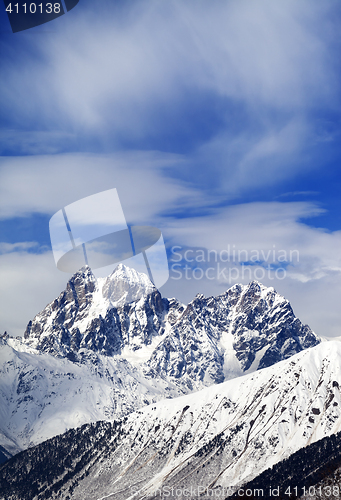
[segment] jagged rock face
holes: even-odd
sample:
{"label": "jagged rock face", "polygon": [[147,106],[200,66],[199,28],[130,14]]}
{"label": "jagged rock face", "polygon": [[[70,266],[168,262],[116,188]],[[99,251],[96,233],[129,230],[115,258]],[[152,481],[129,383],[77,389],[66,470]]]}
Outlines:
{"label": "jagged rock face", "polygon": [[[120,265],[109,278],[97,281],[89,268],[85,267],[73,276],[64,292],[29,323],[25,333],[26,342],[41,351],[75,360],[81,360],[85,349],[111,356],[120,354],[125,345],[135,351],[151,344],[155,337],[159,338],[158,348],[154,350],[146,365],[147,373],[178,378],[184,377],[209,384],[222,382],[228,373],[229,354],[226,348],[228,343],[240,365],[240,374],[250,369],[256,360],[257,368],[269,366],[319,342],[318,337],[294,315],[290,303],[274,291],[254,282],[247,286],[236,285],[220,296],[207,298],[200,294],[186,307],[175,300],[163,299],[146,276],[128,272],[126,266]],[[120,295],[126,300],[129,285],[132,298],[138,296],[140,300],[120,305]],[[261,353],[260,360],[256,359],[256,353]]]}
{"label": "jagged rock face", "polygon": [[[253,281],[248,286],[236,285],[217,297],[198,295],[187,307],[174,299],[164,299],[145,275],[136,276],[121,264],[109,278],[96,280],[88,266],[83,268],[71,278],[64,292],[29,323],[23,339],[0,338],[0,408],[4,408],[0,430],[0,445],[12,453],[40,442],[67,429],[91,421],[118,418],[146,405],[168,398],[174,398],[263,368],[319,343],[320,339],[296,318],[288,301],[273,290]],[[126,301],[126,287],[119,282],[132,283],[134,293],[140,296],[139,300],[118,306],[118,289]]]}
{"label": "jagged rock face", "polygon": [[[29,345],[32,345],[39,350],[56,356],[67,357],[72,360],[80,360],[85,350],[89,350],[111,356],[119,353],[124,346],[129,344],[133,349],[150,343],[152,334],[160,334],[162,318],[168,307],[168,301],[162,299],[160,294],[146,276],[139,281],[136,277],[139,273],[133,272],[127,273],[127,267],[120,265],[108,278],[96,280],[89,267],[85,266],[70,279],[64,292],[54,301],[50,304],[28,324],[24,337]],[[129,292],[131,301],[127,303],[127,290],[129,286],[133,289]],[[124,305],[116,307],[112,304],[119,304],[122,298]],[[134,280],[126,278],[129,273]],[[134,297],[139,297],[139,301],[134,301]]]}
{"label": "jagged rock face", "polygon": [[88,312],[93,298],[93,294],[96,288],[96,280],[89,267],[85,267],[70,279],[65,290],[60,295],[29,323],[24,334],[24,339],[39,339],[37,346],[41,351],[45,352],[58,353],[59,350],[62,355],[66,355],[70,350],[78,350],[80,346],[81,337],[77,328],[73,328],[75,323],[85,318]]}
{"label": "jagged rock face", "polygon": [[[0,482],[3,486],[3,498],[15,500],[38,498],[85,500],[105,498],[116,500],[166,498],[173,487],[177,498],[204,498],[205,488],[209,498],[227,498],[237,489],[270,467],[305,447],[339,431],[341,412],[341,342],[325,342],[278,364],[237,379],[226,382],[183,397],[154,404],[133,413],[120,422],[97,424],[68,432],[19,455],[0,467]],[[274,488],[278,483],[270,482]]]}
{"label": "jagged rock face", "polygon": [[261,286],[253,281],[243,294],[241,287],[237,285],[233,295],[233,300],[237,300],[236,307],[237,317],[232,327],[231,332],[235,338],[234,347],[237,353],[237,358],[242,364],[244,371],[250,367],[255,358],[255,354],[266,346],[269,346],[259,362],[259,368],[269,366],[302,350],[318,344],[316,336],[307,325],[303,325],[295,316],[289,302],[281,297],[280,298],[272,288],[262,294]]}
{"label": "jagged rock face", "polygon": [[260,369],[287,358],[304,349],[317,345],[320,340],[307,325],[303,325],[293,312],[289,302],[279,295],[272,289],[267,289],[258,283],[254,282],[246,287],[236,285],[220,296],[207,298],[199,294],[187,307],[179,319],[172,327],[170,334],[161,342],[148,363],[150,369],[165,376],[183,377],[187,376],[191,379],[204,381],[206,386],[212,383],[219,383],[235,375],[236,369],[231,373],[230,366],[235,366],[235,357],[239,363],[238,374],[242,374],[251,368]]}

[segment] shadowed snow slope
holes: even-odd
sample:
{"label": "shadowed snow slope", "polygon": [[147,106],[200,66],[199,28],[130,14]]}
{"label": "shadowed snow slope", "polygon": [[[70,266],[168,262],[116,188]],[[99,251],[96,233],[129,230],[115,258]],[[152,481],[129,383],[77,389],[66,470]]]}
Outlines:
{"label": "shadowed snow slope", "polygon": [[[173,487],[179,492],[175,498],[189,498],[188,491],[192,488],[192,498],[197,498],[198,488],[218,489],[238,486],[255,477],[264,470],[303,447],[340,430],[341,343],[337,342],[320,344],[266,369],[184,396],[150,405],[129,415],[119,423],[93,424],[55,438],[11,459],[0,468],[0,477],[9,498],[25,500],[35,487],[49,497],[65,499],[71,494],[72,500],[103,499],[117,500],[162,498],[159,494],[153,495],[158,490],[166,492]],[[51,462],[42,468],[45,457],[51,457]],[[56,484],[55,495],[50,487]],[[23,487],[27,481],[28,491]]]}

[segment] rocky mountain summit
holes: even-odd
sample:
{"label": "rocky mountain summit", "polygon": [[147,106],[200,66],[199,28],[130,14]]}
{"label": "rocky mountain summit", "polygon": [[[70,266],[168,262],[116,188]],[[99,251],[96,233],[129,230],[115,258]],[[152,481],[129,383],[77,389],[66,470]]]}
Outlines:
{"label": "rocky mountain summit", "polygon": [[149,404],[190,393],[269,366],[320,343],[319,337],[295,316],[289,302],[272,288],[267,288],[255,281],[247,285],[236,285],[217,297],[198,295],[187,306],[174,299],[163,298],[146,276],[119,265],[108,278],[96,279],[89,267],[84,267],[71,278],[63,292],[29,323],[23,339],[0,338],[0,446],[12,454],[67,430],[88,422],[117,419]]}
{"label": "rocky mountain summit", "polygon": [[151,317],[155,322],[158,311],[163,309],[154,304],[149,308],[147,298],[153,302],[153,297],[162,298],[146,275],[137,272],[121,264],[113,272],[109,277],[96,279],[89,267],[85,266],[70,279],[65,290],[28,324],[24,336],[27,344],[36,347],[39,351],[62,357],[67,357],[74,361],[81,359],[85,349],[111,356],[119,353],[123,343],[129,343],[130,332],[136,336],[140,333],[147,335],[151,325],[147,324],[142,333],[137,321],[130,324],[128,329],[124,326],[129,323],[126,316],[132,314],[124,306],[125,302],[136,303],[140,297],[144,298],[144,308],[150,324]]}
{"label": "rocky mountain summit", "polygon": [[[80,362],[88,351],[108,356],[122,355],[122,351],[126,348],[137,355],[146,347],[153,347],[152,351],[146,360],[150,373],[179,378],[186,375],[191,379],[211,383],[222,382],[237,370],[241,374],[252,368],[263,368],[319,343],[318,337],[294,315],[290,303],[271,288],[267,288],[255,281],[246,286],[235,285],[220,296],[207,298],[199,293],[187,307],[174,299],[164,299],[146,276],[120,264],[108,278],[96,280],[89,267],[84,267],[70,279],[64,292],[29,323],[24,335],[24,343],[42,352]],[[232,355],[237,359],[231,363]],[[124,305],[119,304],[124,297]]]}

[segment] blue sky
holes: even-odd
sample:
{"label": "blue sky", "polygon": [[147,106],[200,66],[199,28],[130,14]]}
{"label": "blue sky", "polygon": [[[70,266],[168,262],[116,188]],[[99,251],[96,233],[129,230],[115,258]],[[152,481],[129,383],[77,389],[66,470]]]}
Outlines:
{"label": "blue sky", "polygon": [[[122,2],[81,0],[66,16],[26,32],[11,34],[4,10],[0,11],[0,240],[2,280],[0,292],[4,306],[0,322],[0,329],[20,335],[29,319],[60,292],[69,276],[55,269],[49,240],[48,220],[57,210],[73,201],[109,188],[117,187],[128,222],[152,224],[162,229],[169,253],[172,246],[224,250],[229,244],[245,250],[299,249],[301,262],[286,266],[286,280],[262,280],[290,299],[296,313],[320,335],[341,335],[339,306],[341,289],[340,150],[340,4],[335,1],[209,1],[195,0],[161,2],[153,0]],[[168,280],[161,293],[188,301],[197,293],[218,294],[233,284],[218,280]]]}

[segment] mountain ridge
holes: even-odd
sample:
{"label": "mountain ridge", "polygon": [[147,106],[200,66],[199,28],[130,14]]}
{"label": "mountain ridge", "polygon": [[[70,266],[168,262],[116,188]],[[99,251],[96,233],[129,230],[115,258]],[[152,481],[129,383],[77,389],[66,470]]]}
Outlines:
{"label": "mountain ridge", "polygon": [[[221,491],[233,493],[238,487],[249,482],[265,470],[308,445],[341,431],[341,343],[331,341],[306,350],[267,368],[169,401],[163,401],[143,408],[125,417],[120,424],[90,424],[44,443],[15,457],[0,467],[1,483],[8,486],[12,500],[24,500],[27,496],[17,497],[15,491],[28,476],[27,463],[34,472],[33,477],[41,495],[36,498],[50,498],[96,500],[102,498],[119,500],[161,498],[163,492],[172,488],[184,491],[177,498],[197,498],[197,492],[190,497],[187,493],[190,489],[207,488],[213,493]],[[52,461],[60,457],[69,464],[61,474],[48,465],[40,472],[40,464],[49,453]],[[96,445],[104,433],[108,432],[108,438]],[[92,437],[90,441],[83,437],[89,431]],[[61,449],[68,449],[69,453],[64,453]]]}
{"label": "mountain ridge", "polygon": [[[254,280],[248,285],[234,285],[224,293],[216,297],[209,297],[199,294],[186,306],[175,299],[165,299],[144,274],[134,271],[134,277],[144,284],[138,300],[133,297],[130,304],[145,302],[138,312],[128,304],[113,306],[110,290],[115,289],[115,279],[117,274],[125,274],[128,268],[121,263],[108,278],[96,280],[89,267],[85,266],[70,279],[65,290],[28,324],[24,336],[25,343],[44,352],[63,356],[70,352],[73,360],[79,350],[83,347],[97,351],[102,347],[102,354],[115,354],[115,352],[107,352],[100,342],[94,345],[86,334],[106,327],[106,333],[116,334],[111,339],[114,345],[116,340],[124,347],[132,344],[133,351],[141,349],[142,344],[149,345],[153,337],[161,337],[168,325],[171,329],[181,320],[189,326],[190,321],[205,329],[207,316],[214,312],[218,317],[210,322],[207,334],[211,339],[215,337],[215,322],[220,321],[218,327],[228,329],[233,336],[238,332],[240,345],[244,342],[253,343],[253,332],[263,331],[271,320],[273,327],[278,320],[285,324],[279,335],[280,353],[275,351],[275,346],[260,362],[260,366],[267,366],[290,355],[290,351],[296,352],[316,344],[319,339],[307,325],[303,325],[294,315],[290,303],[275,291],[272,287],[268,288]],[[255,359],[255,353],[260,351],[268,339],[263,338],[263,343],[256,337],[254,348],[237,356],[242,365],[242,372],[248,370]],[[49,332],[54,340],[60,334],[60,350],[49,345]],[[136,330],[140,330],[140,338],[135,342],[130,342],[136,336]],[[147,325],[142,325],[143,313],[147,314]],[[265,337],[276,335],[276,331],[267,331]],[[273,317],[261,317],[273,309]],[[167,325],[162,323],[165,315],[169,316]],[[119,328],[123,333],[122,339],[117,338]],[[239,344],[235,341],[235,350],[238,351]],[[130,328],[125,328],[128,319]],[[130,321],[133,314],[135,321]],[[130,280],[129,287],[134,286]],[[123,313],[117,315],[116,311]]]}
{"label": "mountain ridge", "polygon": [[[109,282],[115,278],[115,270],[109,278],[98,281],[87,266],[83,268],[71,278],[65,290],[28,324],[24,339],[2,338],[0,342],[0,409],[1,415],[0,444],[12,454],[86,422],[117,419],[146,405],[187,394],[266,367],[320,343],[320,338],[294,315],[290,303],[272,289],[253,281],[248,285],[235,285],[219,296],[207,298],[199,294],[186,306],[175,299],[163,298],[146,276],[133,275],[122,266],[116,271],[124,279],[137,279],[138,283],[132,302],[114,306],[111,300],[112,290],[117,304],[117,290],[121,284]],[[137,290],[142,283],[142,294]]]}

